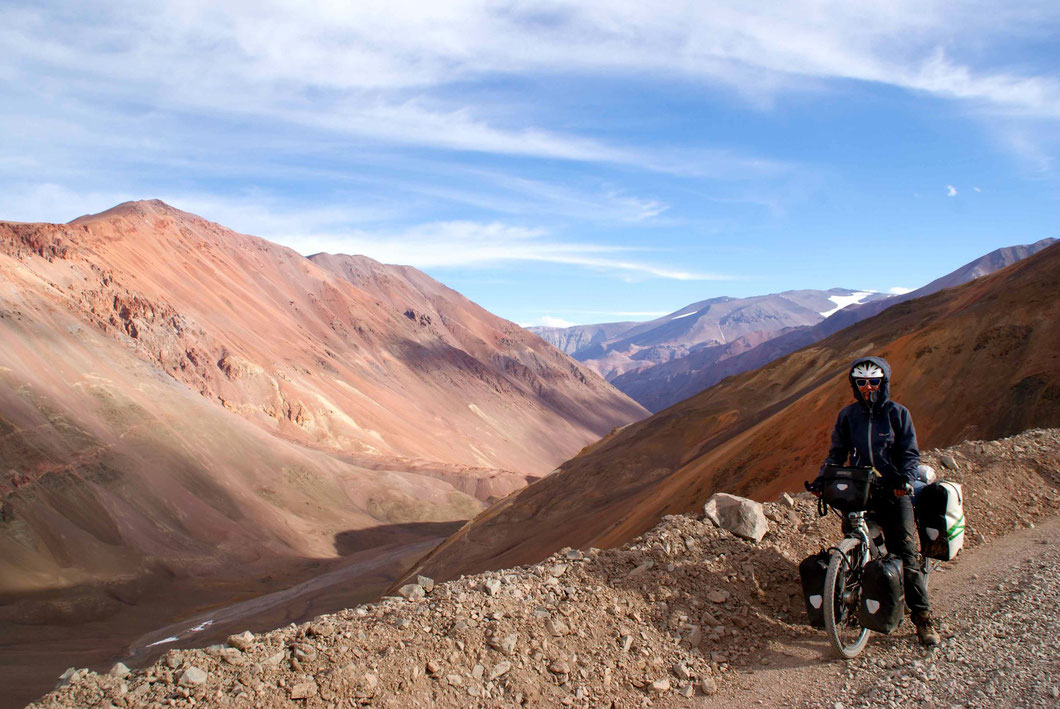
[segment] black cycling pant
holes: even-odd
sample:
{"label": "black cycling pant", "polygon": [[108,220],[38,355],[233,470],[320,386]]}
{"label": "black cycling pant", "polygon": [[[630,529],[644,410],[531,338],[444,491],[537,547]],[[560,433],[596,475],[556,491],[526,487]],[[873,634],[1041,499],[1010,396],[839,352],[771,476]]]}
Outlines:
{"label": "black cycling pant", "polygon": [[927,575],[917,561],[917,546],[918,534],[915,520],[912,497],[908,495],[898,497],[889,491],[884,494],[874,496],[872,504],[874,517],[882,529],[888,552],[901,558],[903,563],[904,589],[906,605],[912,613],[929,611],[929,602],[927,588]]}

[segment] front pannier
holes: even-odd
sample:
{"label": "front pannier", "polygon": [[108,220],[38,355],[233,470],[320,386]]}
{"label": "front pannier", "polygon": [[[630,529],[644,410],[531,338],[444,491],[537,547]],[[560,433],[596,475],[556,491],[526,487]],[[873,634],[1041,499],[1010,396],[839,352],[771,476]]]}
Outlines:
{"label": "front pannier", "polygon": [[925,486],[916,498],[916,517],[922,553],[928,557],[946,561],[951,560],[956,557],[962,547],[965,524],[962,490],[960,484],[948,481],[940,481]]}
{"label": "front pannier", "polygon": [[824,628],[823,607],[823,601],[824,583],[830,556],[828,551],[822,551],[806,558],[799,564],[799,571],[809,624],[814,627]]}
{"label": "front pannier", "polygon": [[888,555],[869,562],[865,565],[862,576],[861,600],[858,613],[859,622],[865,627],[880,633],[890,633],[900,624],[905,610],[905,603],[903,585],[903,565],[900,557]]}
{"label": "front pannier", "polygon": [[861,511],[867,509],[872,479],[875,472],[872,467],[843,467],[828,465],[820,477],[822,498],[827,504],[843,512]]}

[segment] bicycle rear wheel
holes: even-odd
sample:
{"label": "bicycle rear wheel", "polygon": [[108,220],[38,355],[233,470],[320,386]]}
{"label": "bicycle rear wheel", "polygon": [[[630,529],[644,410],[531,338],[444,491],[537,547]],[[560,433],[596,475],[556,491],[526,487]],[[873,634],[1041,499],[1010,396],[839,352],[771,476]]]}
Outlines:
{"label": "bicycle rear wheel", "polygon": [[825,627],[831,645],[841,657],[852,658],[858,655],[866,645],[870,631],[859,623],[857,613],[861,595],[861,540],[849,537],[842,540],[837,549],[832,551],[825,578],[823,611]]}

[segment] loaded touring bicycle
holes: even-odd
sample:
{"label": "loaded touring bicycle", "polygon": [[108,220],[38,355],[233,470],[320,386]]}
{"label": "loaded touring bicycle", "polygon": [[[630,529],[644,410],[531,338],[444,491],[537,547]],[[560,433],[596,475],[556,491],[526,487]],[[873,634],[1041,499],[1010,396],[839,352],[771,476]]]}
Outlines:
{"label": "loaded touring bicycle", "polygon": [[[805,559],[799,566],[807,610],[811,624],[825,629],[831,645],[841,657],[854,658],[865,646],[871,632],[891,633],[901,622],[905,609],[902,563],[896,556],[888,555],[881,530],[869,511],[872,495],[888,494],[878,472],[870,467],[827,466],[815,486],[807,485],[807,489],[820,491],[819,514],[824,517],[830,509],[841,518],[844,537],[837,545]],[[924,466],[921,478],[915,486],[915,507],[922,552],[928,558],[952,560],[960,550],[963,540],[964,520],[960,485],[947,481],[933,482],[934,472]]]}

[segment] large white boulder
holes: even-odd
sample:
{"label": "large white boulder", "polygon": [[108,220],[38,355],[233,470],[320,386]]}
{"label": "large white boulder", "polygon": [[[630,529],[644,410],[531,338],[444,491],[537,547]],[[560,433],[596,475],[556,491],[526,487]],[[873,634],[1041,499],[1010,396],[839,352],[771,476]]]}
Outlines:
{"label": "large white boulder", "polygon": [[749,499],[725,493],[715,493],[706,504],[704,510],[705,515],[718,526],[738,536],[758,543],[769,529],[768,523],[761,504]]}

